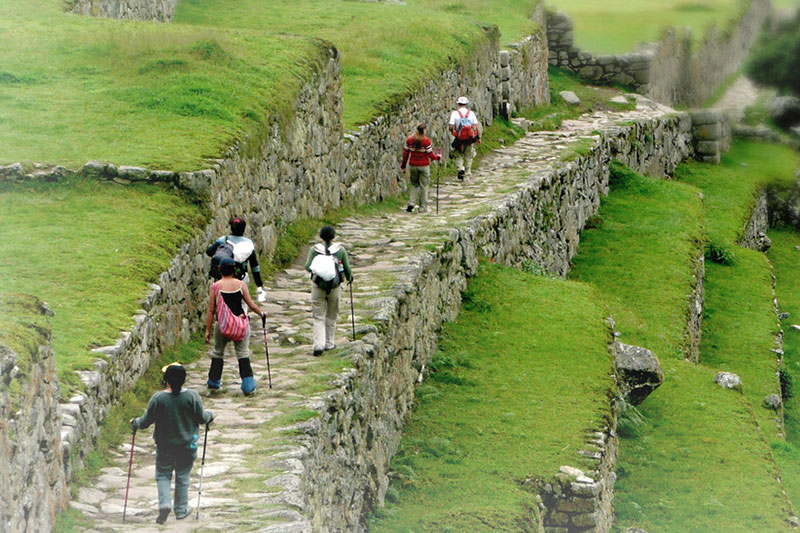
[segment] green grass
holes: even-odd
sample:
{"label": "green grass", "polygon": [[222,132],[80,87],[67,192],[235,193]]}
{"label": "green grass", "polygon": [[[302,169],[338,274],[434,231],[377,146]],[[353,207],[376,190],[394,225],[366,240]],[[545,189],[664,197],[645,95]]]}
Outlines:
{"label": "green grass", "polygon": [[719,27],[725,27],[729,21],[741,13],[741,3],[737,0],[611,0],[600,3],[592,0],[553,0],[550,5],[568,13],[575,21],[575,42],[578,47],[594,53],[623,53],[632,51],[638,43],[657,41],[661,36],[666,26],[688,26],[692,28],[692,33],[695,41],[700,39],[710,24],[717,22]]}
{"label": "green grass", "polygon": [[334,43],[342,53],[342,65],[345,125],[349,128],[368,122],[378,111],[387,109],[386,102],[394,100],[425,82],[442,70],[457,65],[483,40],[480,26],[499,25],[503,43],[516,42],[531,32],[532,26],[529,16],[537,4],[537,0],[509,0],[489,3],[479,0],[417,0],[404,5],[393,3],[338,0],[301,0],[292,2],[243,0],[233,6],[225,0],[183,0],[178,6],[175,21],[213,27],[220,26],[314,36]]}
{"label": "green grass", "polygon": [[790,497],[795,504],[800,506],[800,332],[789,327],[794,324],[800,324],[800,293],[797,289],[800,284],[800,275],[797,266],[800,261],[800,253],[797,249],[800,244],[800,232],[787,228],[778,228],[768,232],[773,244],[767,255],[773,264],[776,281],[776,290],[781,311],[790,313],[789,317],[782,322],[784,333],[784,360],[785,368],[792,377],[793,387],[793,394],[791,398],[785,399],[784,412],[787,442],[772,447],[781,467],[785,484]]}
{"label": "green grass", "polygon": [[576,453],[584,445],[587,430],[602,427],[610,405],[607,394],[614,386],[610,373],[611,361],[608,351],[608,330],[595,291],[585,285],[537,276],[504,267],[484,264],[464,295],[464,308],[457,321],[446,326],[437,352],[430,365],[431,375],[417,390],[418,404],[408,422],[400,448],[392,463],[392,483],[386,498],[391,502],[370,520],[369,531],[530,531],[536,511],[535,492],[520,485],[528,477],[550,479],[562,464],[588,468],[590,463]]}
{"label": "green grass", "polygon": [[[623,104],[616,104],[609,101],[612,97],[620,94],[619,90],[606,87],[598,87],[586,85],[574,74],[560,68],[550,67],[548,72],[550,84],[550,104],[546,105],[534,106],[521,112],[521,116],[534,122],[534,128],[538,130],[552,130],[558,128],[564,119],[574,119],[585,113],[608,110],[615,111],[631,110],[635,108],[635,103]],[[582,102],[577,105],[566,104],[558,94],[563,91],[573,91]]]}
{"label": "green grass", "polygon": [[[709,242],[729,250],[742,237],[746,221],[758,195],[768,183],[784,189],[794,183],[794,173],[800,163],[800,157],[788,147],[774,144],[746,141],[735,141],[731,151],[723,156],[721,166],[715,167],[696,162],[689,162],[679,166],[676,172],[676,179],[693,185],[707,193],[705,199],[707,231]],[[734,256],[739,251],[733,250]]]}
{"label": "green grass", "polygon": [[620,531],[632,525],[651,531],[779,531],[788,512],[774,478],[777,474],[766,439],[756,425],[748,402],[740,393],[722,390],[712,382],[716,369],[684,362],[684,330],[691,283],[692,260],[699,251],[703,233],[703,207],[696,188],[684,184],[644,178],[615,167],[611,194],[601,205],[602,225],[583,233],[580,250],[570,277],[595,285],[608,303],[623,342],[649,347],[659,357],[665,372],[665,383],[639,407],[646,423],[637,431],[626,432],[621,442],[615,505]]}
{"label": "green grass", "polygon": [[187,241],[194,229],[205,222],[197,207],[180,196],[160,187],[147,185],[124,186],[81,179],[72,179],[58,183],[34,182],[23,185],[0,185],[0,237],[4,242],[4,253],[0,259],[0,270],[7,273],[0,282],[0,292],[32,293],[48,303],[55,314],[51,319],[57,367],[65,395],[77,382],[72,370],[89,367],[98,356],[89,352],[90,348],[115,342],[121,330],[130,328],[133,314],[148,289],[147,283],[156,281],[158,274],[165,270],[180,245]]}
{"label": "green grass", "polygon": [[292,98],[321,52],[318,44],[306,38],[252,31],[221,30],[208,27],[98,19],[62,13],[59,0],[7,0],[0,7],[0,162],[32,162],[55,163],[76,167],[90,159],[109,160],[115,163],[185,171],[205,166],[204,158],[215,157],[245,133],[257,135],[271,116],[291,113]]}
{"label": "green grass", "polygon": [[57,0],[9,0],[0,6],[0,163],[41,162],[77,167],[91,159],[175,170],[188,170],[205,166],[235,141],[248,135],[256,141],[272,118],[291,116],[293,99],[314,64],[328,58],[321,39],[330,41],[341,50],[347,127],[366,122],[442,70],[460,65],[487,36],[481,25],[501,24],[504,40],[518,40],[534,29],[529,17],[538,0],[514,0],[490,7],[477,0],[456,4],[443,0],[428,0],[407,6],[373,2],[306,0],[295,2],[245,0],[234,5],[224,1],[180,2],[173,24],[100,19],[66,14]]}

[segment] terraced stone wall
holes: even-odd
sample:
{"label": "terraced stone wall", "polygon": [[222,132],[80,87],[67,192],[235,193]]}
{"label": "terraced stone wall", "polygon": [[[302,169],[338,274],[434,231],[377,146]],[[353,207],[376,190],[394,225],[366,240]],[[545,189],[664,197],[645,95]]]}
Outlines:
{"label": "terraced stone wall", "polygon": [[771,0],[750,0],[747,9],[723,31],[714,25],[701,37],[699,45],[693,44],[692,30],[688,28],[669,28],[660,42],[643,44],[631,53],[612,55],[593,55],[574,46],[574,25],[568,15],[562,12],[548,14],[548,39],[551,65],[570,70],[590,82],[625,85],[655,100],[666,104],[681,103],[689,105],[700,105],[739,68],[771,12]]}
{"label": "terraced stone wall", "polygon": [[61,449],[61,419],[58,411],[59,391],[49,325],[27,317],[51,313],[40,301],[30,296],[14,295],[13,305],[9,305],[5,297],[0,300],[5,312],[24,317],[18,328],[4,323],[3,334],[11,331],[22,340],[12,350],[5,339],[0,344],[0,456],[3,460],[0,470],[0,531],[16,532],[49,530],[57,510],[64,502],[66,495]]}
{"label": "terraced stone wall", "polygon": [[152,20],[166,22],[170,22],[176,10],[178,0],[71,0],[69,9],[71,13],[97,17],[142,20]]}
{"label": "terraced stone wall", "polygon": [[[202,326],[207,292],[208,259],[203,252],[213,239],[228,232],[228,221],[235,215],[246,217],[248,233],[264,256],[271,257],[280,229],[300,217],[316,217],[345,203],[356,204],[379,201],[406,187],[398,181],[401,148],[407,134],[422,120],[430,122],[430,136],[448,152],[450,135],[446,125],[456,98],[465,93],[486,125],[505,103],[511,107],[545,103],[549,97],[545,41],[543,29],[507,52],[507,68],[501,72],[501,56],[496,31],[489,31],[474,55],[454,70],[445,71],[386,114],[350,133],[343,131],[339,52],[332,46],[322,49],[314,72],[297,97],[291,122],[282,123],[278,120],[258,139],[242,139],[208,169],[179,173],[90,161],[79,171],[61,167],[27,170],[19,163],[0,168],[0,179],[10,181],[37,179],[56,180],[76,174],[123,184],[141,181],[166,183],[204,198],[213,217],[179,252],[141,301],[141,308],[132,318],[133,325],[113,345],[95,349],[99,356],[94,369],[78,373],[85,388],[60,406],[66,477],[82,466],[83,459],[93,448],[100,424],[119,395],[131,389],[155,357],[166,347],[185,340]],[[534,14],[541,29],[545,27],[541,9]]]}
{"label": "terraced stone wall", "polygon": [[[301,458],[304,511],[315,531],[361,530],[360,512],[382,503],[388,484],[389,461],[397,450],[405,417],[412,405],[415,387],[435,349],[437,335],[443,321],[454,318],[460,305],[460,294],[477,269],[477,256],[514,266],[533,260],[555,275],[566,275],[570,260],[577,251],[579,234],[589,217],[597,212],[601,197],[608,192],[609,162],[617,158],[637,171],[669,177],[677,164],[691,154],[690,120],[686,115],[648,121],[620,128],[614,134],[603,136],[589,154],[554,170],[535,175],[491,212],[474,218],[462,228],[454,229],[436,250],[413,258],[392,297],[374,301],[375,312],[371,319],[378,326],[352,348],[355,367],[340,376],[336,390],[320,405],[307,405],[320,415],[294,428],[306,436],[303,444],[312,451]],[[586,487],[577,488],[590,511],[580,512],[580,529],[606,531],[610,524],[616,443],[615,425],[611,420],[607,426],[597,428],[581,453],[596,460],[596,469],[586,475],[591,478]],[[553,501],[572,501],[574,494],[568,491],[553,492]]]}

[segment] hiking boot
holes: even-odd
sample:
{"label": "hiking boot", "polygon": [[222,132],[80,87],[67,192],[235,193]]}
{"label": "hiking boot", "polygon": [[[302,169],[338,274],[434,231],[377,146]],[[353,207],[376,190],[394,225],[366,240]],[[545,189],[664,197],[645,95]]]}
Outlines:
{"label": "hiking boot", "polygon": [[324,350],[326,351],[335,349],[336,347],[336,345],[334,344],[329,345],[331,346],[325,346]]}
{"label": "hiking boot", "polygon": [[465,172],[464,170],[460,170],[459,169],[457,178],[459,181],[463,181],[465,176]]}
{"label": "hiking boot", "polygon": [[185,513],[184,513],[180,515],[176,514],[176,519],[178,520],[182,520],[186,518],[191,514],[193,510],[192,506],[187,505]]}
{"label": "hiking boot", "polygon": [[249,396],[254,392],[257,387],[257,384],[253,376],[242,378],[241,389],[245,396]]}
{"label": "hiking boot", "polygon": [[406,209],[406,210],[408,213],[412,213],[414,209],[414,206],[410,204],[409,204]]}
{"label": "hiking boot", "polygon": [[168,508],[163,508],[159,509],[159,513],[157,518],[156,521],[157,524],[163,524],[166,522],[171,511],[171,508],[167,507]]}
{"label": "hiking boot", "polygon": [[221,380],[214,380],[208,379],[207,384],[208,389],[213,390],[219,390],[221,387]]}
{"label": "hiking boot", "polygon": [[323,350],[314,350],[313,352],[313,356],[315,357],[319,357],[323,354]]}
{"label": "hiking boot", "polygon": [[426,213],[428,212],[428,208],[426,207],[421,207],[418,209],[418,213]]}

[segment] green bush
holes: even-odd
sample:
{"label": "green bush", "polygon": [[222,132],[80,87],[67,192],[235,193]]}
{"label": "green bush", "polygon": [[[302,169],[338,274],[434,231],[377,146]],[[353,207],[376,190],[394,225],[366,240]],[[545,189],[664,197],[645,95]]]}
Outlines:
{"label": "green bush", "polygon": [[797,74],[800,70],[800,13],[791,20],[783,24],[774,32],[765,32],[752,54],[751,58],[746,65],[746,71],[753,80],[762,84],[774,87],[784,92],[800,94],[800,78]]}
{"label": "green bush", "polygon": [[735,253],[728,246],[711,241],[706,243],[705,250],[705,259],[718,264],[729,266],[734,265],[736,261]]}

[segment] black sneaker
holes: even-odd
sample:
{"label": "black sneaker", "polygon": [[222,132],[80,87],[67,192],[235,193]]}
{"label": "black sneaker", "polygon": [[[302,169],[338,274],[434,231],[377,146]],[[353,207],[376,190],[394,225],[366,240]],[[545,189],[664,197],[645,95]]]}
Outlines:
{"label": "black sneaker", "polygon": [[314,350],[313,352],[313,356],[315,357],[319,357],[323,354],[323,350]]}
{"label": "black sneaker", "polygon": [[157,518],[156,521],[157,524],[164,524],[167,520],[171,510],[170,508],[161,508],[160,510],[159,508],[159,513]]}
{"label": "black sneaker", "polygon": [[463,181],[465,176],[465,172],[464,170],[460,170],[458,171],[458,175],[457,177],[459,181]]}
{"label": "black sneaker", "polygon": [[414,206],[412,205],[408,205],[406,209],[407,212],[412,213],[414,208]]}
{"label": "black sneaker", "polygon": [[192,514],[193,510],[192,506],[187,506],[185,513],[181,515],[176,515],[176,519],[178,520],[182,520],[188,517]]}

